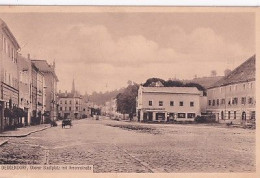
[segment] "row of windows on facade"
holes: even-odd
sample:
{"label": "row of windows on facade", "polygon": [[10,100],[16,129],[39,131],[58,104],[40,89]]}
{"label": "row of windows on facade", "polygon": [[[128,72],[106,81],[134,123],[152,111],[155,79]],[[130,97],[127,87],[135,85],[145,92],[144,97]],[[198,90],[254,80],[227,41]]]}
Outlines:
{"label": "row of windows on facade", "polygon": [[[72,104],[72,101],[70,99],[69,104]],[[67,104],[67,100],[65,100],[64,103]],[[76,104],[79,104],[78,100],[77,102],[76,100]],[[61,104],[64,102],[60,101],[60,105]]]}
{"label": "row of windows on facade", "polygon": [[[195,118],[196,114],[194,113],[168,113],[167,116],[169,119],[174,119],[177,115],[177,118]],[[165,117],[163,116],[162,116],[163,118]],[[156,117],[157,119],[159,118],[157,117]]]}
{"label": "row of windows on facade", "polygon": [[18,79],[12,76],[12,75],[10,72],[7,76],[7,72],[8,71],[4,70],[4,82],[10,86],[16,88],[18,88]]}
{"label": "row of windows on facade", "polygon": [[[193,118],[197,115],[195,113],[187,113],[187,118]],[[186,118],[186,113],[178,113],[177,116],[179,118]],[[168,116],[171,118],[171,115]],[[173,117],[173,116],[172,115],[172,117]]]}
{"label": "row of windows on facade", "polygon": [[[68,107],[69,111],[73,110],[72,109],[72,107]],[[75,107],[75,110],[78,111],[79,109],[79,107]],[[64,107],[64,112],[65,111],[67,111],[67,107]],[[63,107],[60,107],[60,111],[62,111],[63,109]],[[83,112],[84,111],[87,109],[83,108]]]}
{"label": "row of windows on facade", "polygon": [[[227,119],[230,120],[231,118],[236,119],[237,119],[237,111],[233,111],[232,113],[232,111],[228,111],[227,114]],[[255,119],[255,111],[251,111],[250,114],[249,120],[250,119]],[[245,112],[242,112],[242,118],[240,119],[245,120],[246,119],[246,115]],[[225,119],[223,110],[222,113],[221,119],[224,120]]]}
{"label": "row of windows on facade", "polygon": [[219,91],[221,93],[225,92],[226,91],[233,92],[238,90],[239,88],[244,90],[249,89],[253,89],[254,85],[253,87],[253,82],[252,82],[245,84],[246,83],[242,84],[239,84],[231,86],[225,88],[225,87],[216,88],[208,91],[209,93],[212,92],[214,94]]}
{"label": "row of windows on facade", "polygon": [[[184,102],[182,101],[180,101],[179,104],[179,106],[184,106]],[[193,107],[194,106],[194,102],[192,100],[190,103],[190,107]],[[159,103],[159,106],[163,106],[163,101],[159,101],[158,105]],[[170,103],[170,106],[174,106],[174,101],[170,101],[169,105]],[[149,101],[149,106],[153,106],[153,101]]]}
{"label": "row of windows on facade", "polygon": [[[208,100],[208,105],[210,106],[214,106],[225,105],[226,103],[225,99],[216,99],[211,100]],[[237,105],[238,103],[238,98],[236,97],[232,98],[230,98],[227,103],[227,105]],[[254,102],[253,97],[248,97],[248,104],[254,104]],[[246,104],[246,97],[241,97],[241,104],[244,105]]]}
{"label": "row of windows on facade", "polygon": [[12,62],[17,63],[17,53],[15,49],[11,47],[11,46],[8,42],[6,38],[5,38],[3,34],[2,35],[2,42],[3,50],[8,56],[9,57],[12,59]]}

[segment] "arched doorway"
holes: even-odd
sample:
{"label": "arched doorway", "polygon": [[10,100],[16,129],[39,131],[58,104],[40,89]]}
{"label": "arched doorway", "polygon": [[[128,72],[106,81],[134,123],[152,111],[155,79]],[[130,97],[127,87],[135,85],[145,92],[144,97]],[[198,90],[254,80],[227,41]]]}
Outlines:
{"label": "arched doorway", "polygon": [[244,110],[242,113],[242,121],[246,121],[246,112]]}

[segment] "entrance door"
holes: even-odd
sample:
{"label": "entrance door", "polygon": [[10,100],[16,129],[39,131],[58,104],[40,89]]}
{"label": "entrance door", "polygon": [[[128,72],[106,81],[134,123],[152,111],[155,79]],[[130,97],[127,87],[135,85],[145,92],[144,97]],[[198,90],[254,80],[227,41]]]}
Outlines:
{"label": "entrance door", "polygon": [[242,121],[246,121],[246,112],[243,111],[242,114]]}
{"label": "entrance door", "polygon": [[147,121],[147,113],[145,113],[147,112],[143,113],[143,121]]}
{"label": "entrance door", "polygon": [[224,113],[225,112],[221,111],[221,119],[224,120]]}
{"label": "entrance door", "polygon": [[148,112],[148,121],[153,121],[153,112]]}

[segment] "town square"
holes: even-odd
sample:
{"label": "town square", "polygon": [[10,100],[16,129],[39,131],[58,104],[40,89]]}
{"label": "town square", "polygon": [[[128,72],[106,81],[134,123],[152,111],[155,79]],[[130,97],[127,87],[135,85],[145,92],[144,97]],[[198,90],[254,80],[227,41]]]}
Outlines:
{"label": "town square", "polygon": [[180,13],[109,12],[95,13],[83,12],[80,13],[0,13],[0,165],[30,165],[37,170],[41,166],[71,165],[72,169],[78,169],[77,165],[93,166],[93,173],[252,173],[256,171],[256,61],[254,13],[245,12],[237,13]]}

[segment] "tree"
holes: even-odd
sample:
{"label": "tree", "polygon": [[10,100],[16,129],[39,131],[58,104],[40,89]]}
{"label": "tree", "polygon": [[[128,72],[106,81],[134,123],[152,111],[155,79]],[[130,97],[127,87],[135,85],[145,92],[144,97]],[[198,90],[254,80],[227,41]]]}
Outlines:
{"label": "tree", "polygon": [[[129,114],[129,116],[132,116],[133,113],[136,113],[136,98],[138,94],[139,85],[137,84],[132,84],[134,85],[129,85],[124,91],[120,93],[116,96],[117,102],[117,111],[123,114]],[[131,117],[130,119],[132,119]]]}
{"label": "tree", "polygon": [[164,85],[165,85],[165,80],[158,78],[151,78],[147,79],[147,80],[143,85],[144,87],[148,87],[153,83],[155,83],[159,81]]}
{"label": "tree", "polygon": [[167,87],[183,87],[184,85],[181,81],[173,80],[169,80],[165,82],[164,86]]}
{"label": "tree", "polygon": [[230,74],[231,72],[231,70],[230,69],[226,69],[224,72],[225,77],[226,76]]}

